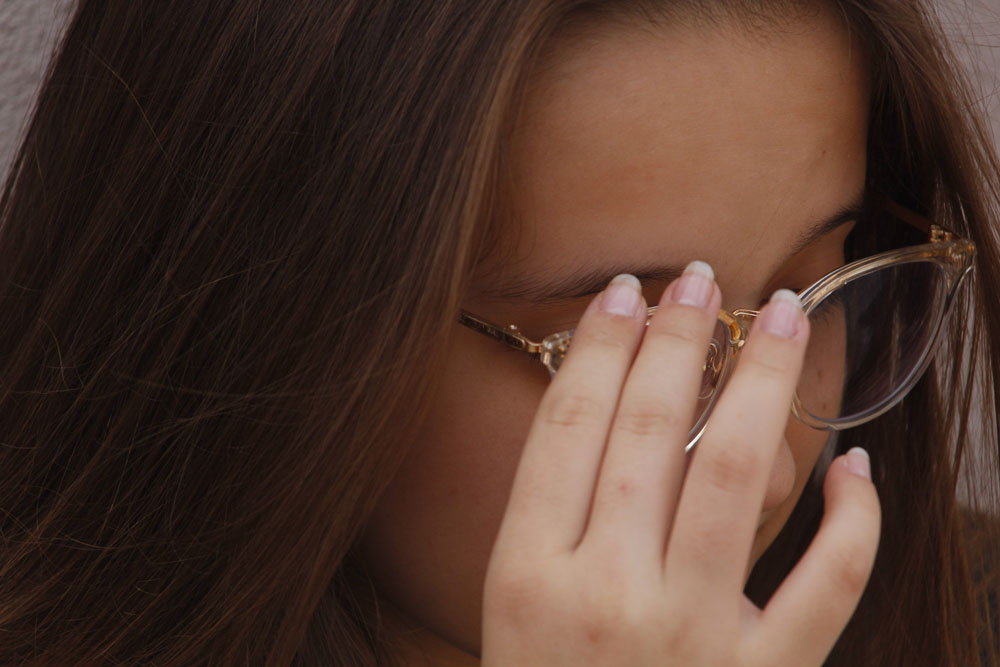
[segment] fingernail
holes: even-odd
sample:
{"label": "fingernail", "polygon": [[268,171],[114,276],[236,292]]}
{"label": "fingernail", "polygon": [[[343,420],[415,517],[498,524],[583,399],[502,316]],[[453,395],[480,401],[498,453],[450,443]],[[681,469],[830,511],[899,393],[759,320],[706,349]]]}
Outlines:
{"label": "fingernail", "polygon": [[633,317],[637,316],[641,305],[641,284],[637,278],[629,274],[621,274],[613,279],[600,297],[600,309],[608,313],[622,316]]}
{"label": "fingernail", "polygon": [[706,308],[710,303],[714,290],[714,273],[710,265],[701,261],[693,261],[687,265],[682,275],[672,287],[670,298],[674,303],[693,306],[700,308]]}
{"label": "fingernail", "polygon": [[759,316],[759,325],[763,330],[775,335],[787,338],[792,338],[797,334],[801,326],[802,314],[801,303],[797,295],[790,290],[780,289],[775,292]]}
{"label": "fingernail", "polygon": [[860,447],[855,447],[847,452],[846,459],[848,470],[852,473],[871,482],[870,462],[870,458],[866,450]]}

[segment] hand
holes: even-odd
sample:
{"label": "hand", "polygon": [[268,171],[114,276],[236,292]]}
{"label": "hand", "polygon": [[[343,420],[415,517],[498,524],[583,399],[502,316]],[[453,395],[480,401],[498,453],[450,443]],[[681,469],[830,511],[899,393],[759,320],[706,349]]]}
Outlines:
{"label": "hand", "polygon": [[863,469],[841,457],[830,466],[824,485],[825,515],[812,545],[762,611],[742,594],[771,465],[784,432],[808,337],[808,323],[796,300],[773,297],[755,321],[748,342],[686,470],[685,451],[705,354],[722,297],[712,278],[690,271],[669,286],[648,328],[644,326],[646,306],[634,277],[620,277],[590,304],[575,333],[571,350],[542,400],[525,446],[485,580],[482,661],[486,666],[675,665],[821,665],[855,609],[871,571],[879,536],[880,512],[876,492]]}

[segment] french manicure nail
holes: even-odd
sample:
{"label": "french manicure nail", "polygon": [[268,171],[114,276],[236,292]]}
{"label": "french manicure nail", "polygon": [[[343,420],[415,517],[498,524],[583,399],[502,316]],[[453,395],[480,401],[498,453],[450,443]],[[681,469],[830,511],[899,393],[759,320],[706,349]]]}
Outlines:
{"label": "french manicure nail", "polygon": [[759,319],[759,324],[763,330],[775,335],[787,338],[792,338],[797,334],[800,328],[803,315],[800,300],[795,293],[787,289],[779,289],[773,294],[761,313]]}
{"label": "french manicure nail", "polygon": [[673,286],[670,298],[674,303],[693,306],[700,308],[706,308],[710,303],[714,290],[714,273],[710,265],[701,261],[693,261],[687,265],[682,275]]}
{"label": "french manicure nail", "polygon": [[611,314],[630,317],[636,316],[641,306],[641,284],[635,276],[628,274],[621,274],[613,279],[600,297],[599,309]]}
{"label": "french manicure nail", "polygon": [[846,457],[847,465],[848,469],[851,473],[868,480],[871,481],[870,462],[870,458],[866,450],[860,447],[855,447],[847,452]]}

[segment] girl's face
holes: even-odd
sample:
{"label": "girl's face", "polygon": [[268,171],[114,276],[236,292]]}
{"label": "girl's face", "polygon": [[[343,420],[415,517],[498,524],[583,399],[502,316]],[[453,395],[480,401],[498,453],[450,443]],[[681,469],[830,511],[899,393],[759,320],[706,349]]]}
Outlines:
{"label": "girl's face", "polygon": [[[753,34],[735,24],[706,26],[602,25],[561,36],[536,70],[510,146],[510,181],[515,217],[507,240],[514,253],[485,266],[469,290],[465,309],[500,325],[516,324],[533,339],[571,328],[591,297],[619,272],[641,277],[647,301],[655,304],[668,281],[690,260],[705,260],[714,267],[726,308],[756,308],[776,287],[802,289],[844,262],[843,244],[852,222],[824,230],[822,223],[857,205],[864,193],[868,91],[862,58],[834,17],[817,15]],[[362,555],[389,610],[421,629],[416,636],[434,637],[475,655],[479,648],[482,581],[522,446],[549,374],[539,362],[458,325],[442,389],[399,474],[380,501],[363,541]],[[756,560],[783,527],[828,438],[790,417],[761,513],[752,559]]]}

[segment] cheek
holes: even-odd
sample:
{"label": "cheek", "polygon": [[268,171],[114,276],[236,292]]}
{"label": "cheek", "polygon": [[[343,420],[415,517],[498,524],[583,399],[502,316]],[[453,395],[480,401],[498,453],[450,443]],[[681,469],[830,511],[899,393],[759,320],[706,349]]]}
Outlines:
{"label": "cheek", "polygon": [[806,410],[816,416],[829,418],[839,416],[843,398],[847,353],[846,326],[842,312],[836,311],[827,313],[823,317],[811,324],[811,331],[802,374],[797,391],[802,405]]}
{"label": "cheek", "polygon": [[380,593],[414,621],[470,650],[478,643],[482,583],[492,545],[504,511],[521,450],[542,392],[547,384],[544,370],[532,360],[515,358],[504,350],[481,352],[493,358],[479,358],[475,344],[468,352],[454,355],[445,371],[442,389],[399,472],[378,503],[362,541],[361,553]]}
{"label": "cheek", "polygon": [[785,440],[779,449],[770,477],[761,520],[752,554],[752,563],[756,561],[770,545],[784,526],[801,495],[829,439],[829,433],[808,427],[790,414],[785,433]]}

